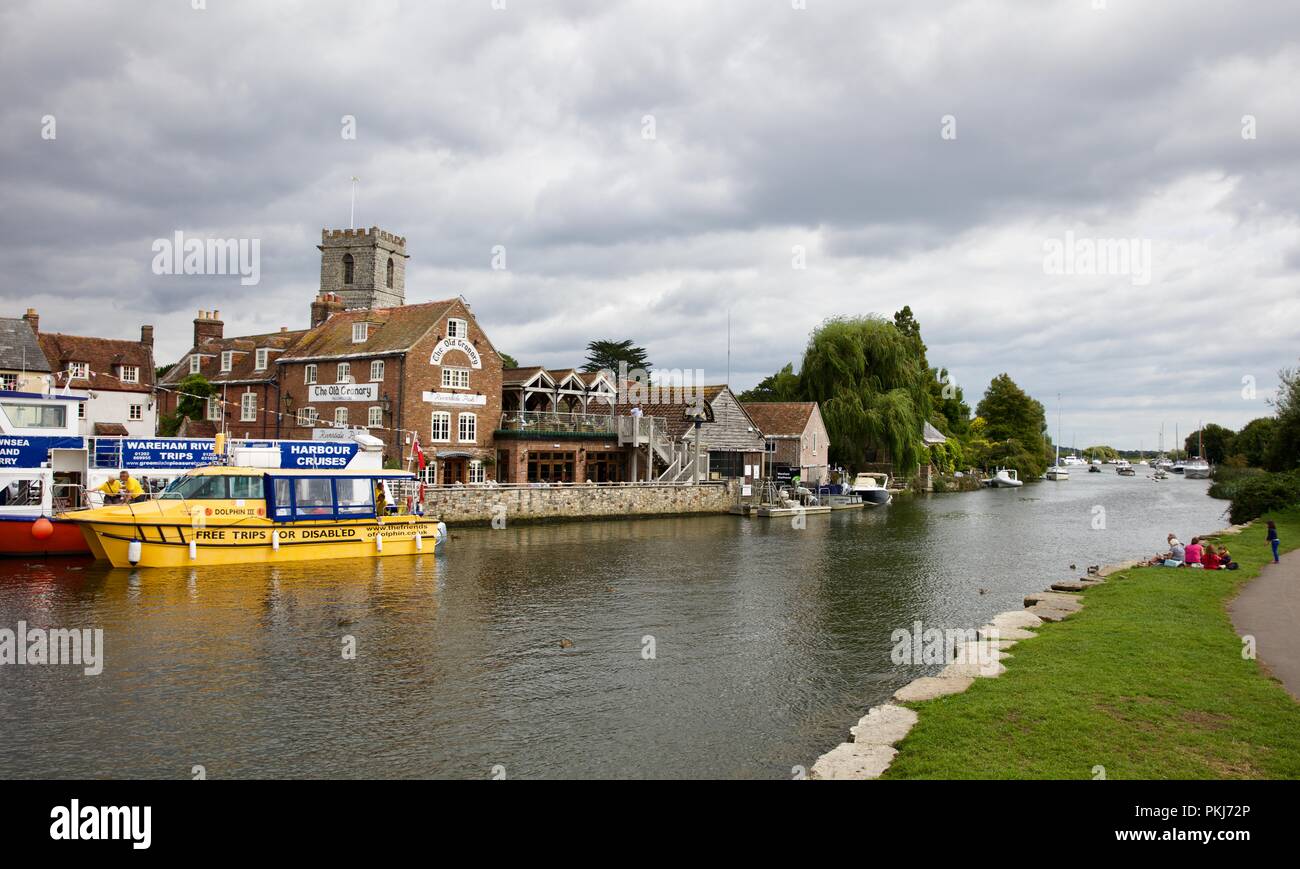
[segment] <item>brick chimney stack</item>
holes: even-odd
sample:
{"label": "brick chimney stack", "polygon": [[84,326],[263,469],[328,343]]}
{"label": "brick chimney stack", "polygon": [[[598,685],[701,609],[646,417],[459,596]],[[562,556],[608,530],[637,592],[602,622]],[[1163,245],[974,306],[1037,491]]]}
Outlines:
{"label": "brick chimney stack", "polygon": [[311,305],[311,317],[310,321],[311,329],[319,326],[335,313],[345,310],[345,304],[342,298],[334,293],[321,292]]}
{"label": "brick chimney stack", "polygon": [[35,308],[27,308],[26,313],[24,314],[22,319],[28,322],[33,332],[39,334],[39,316]]}
{"label": "brick chimney stack", "polygon": [[224,323],[220,320],[220,312],[200,310],[197,317],[193,322],[194,329],[193,338],[194,347],[200,346],[208,340],[220,340],[223,336]]}
{"label": "brick chimney stack", "polygon": [[152,349],[154,344],[154,326],[146,324],[141,326],[141,332],[140,343]]}

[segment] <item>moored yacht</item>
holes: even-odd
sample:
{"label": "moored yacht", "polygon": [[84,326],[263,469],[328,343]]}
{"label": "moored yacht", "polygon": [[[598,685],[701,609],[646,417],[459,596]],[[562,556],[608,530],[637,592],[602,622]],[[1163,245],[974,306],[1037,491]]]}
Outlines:
{"label": "moored yacht", "polygon": [[858,473],[855,478],[851,488],[853,493],[859,497],[863,503],[869,506],[882,506],[888,504],[893,500],[888,488],[889,480],[889,475],[881,473]]}

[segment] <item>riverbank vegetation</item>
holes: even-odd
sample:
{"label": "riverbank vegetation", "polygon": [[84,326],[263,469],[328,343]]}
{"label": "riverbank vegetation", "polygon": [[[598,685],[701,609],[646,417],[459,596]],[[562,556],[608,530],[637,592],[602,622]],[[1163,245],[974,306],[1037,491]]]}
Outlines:
{"label": "riverbank vegetation", "polygon": [[[1241,638],[1234,631],[1224,606],[1271,558],[1262,522],[1225,539],[1242,569],[1210,572],[1153,568],[1132,569],[1084,592],[1085,608],[1068,620],[1038,628],[1039,637],[1015,645],[999,679],[978,679],[968,691],[913,706],[921,712],[919,722],[903,742],[885,778],[1092,778],[1127,779],[1300,778],[1300,706],[1252,660],[1243,659]],[[1300,539],[1300,508],[1268,515],[1277,521],[1283,542]]]}
{"label": "riverbank vegetation", "polygon": [[[920,326],[908,306],[887,319],[877,316],[830,319],[811,334],[798,371],[790,363],[738,397],[745,402],[784,401],[818,401],[830,438],[830,461],[854,469],[877,463],[891,463],[899,474],[909,474],[920,464],[931,464],[938,475],[951,479],[953,489],[961,486],[954,474],[974,468],[1013,467],[1024,477],[1041,475],[1050,460],[1042,405],[1024,393],[1005,373],[994,379],[981,402],[979,414],[974,418],[962,388],[952,381],[947,369],[930,365]],[[923,431],[927,422],[947,439],[942,443],[926,444]]]}

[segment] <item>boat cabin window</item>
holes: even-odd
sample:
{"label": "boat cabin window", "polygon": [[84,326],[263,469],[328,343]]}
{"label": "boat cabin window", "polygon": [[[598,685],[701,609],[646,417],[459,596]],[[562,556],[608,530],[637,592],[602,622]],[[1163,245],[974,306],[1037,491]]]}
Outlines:
{"label": "boat cabin window", "polygon": [[312,518],[331,517],[333,513],[333,496],[330,478],[299,478],[294,481],[295,514],[296,518]]}
{"label": "boat cabin window", "polygon": [[273,502],[269,506],[269,515],[277,521],[373,518],[376,514],[376,480],[369,477],[274,477],[269,491]]}
{"label": "boat cabin window", "polygon": [[261,499],[263,495],[261,478],[256,476],[199,475],[178,477],[170,483],[159,497],[165,499],[206,500],[251,499]]}
{"label": "boat cabin window", "polygon": [[11,402],[2,402],[0,407],[10,424],[15,427],[28,428],[64,428],[66,424],[66,407],[60,404],[42,404]]}

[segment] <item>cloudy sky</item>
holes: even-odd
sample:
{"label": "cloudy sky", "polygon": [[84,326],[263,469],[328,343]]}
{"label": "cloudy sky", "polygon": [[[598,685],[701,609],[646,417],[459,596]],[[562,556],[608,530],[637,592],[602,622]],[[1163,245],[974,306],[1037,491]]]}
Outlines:
{"label": "cloudy sky", "polygon": [[[497,346],[527,364],[576,365],[592,337],[634,338],[657,364],[726,378],[728,310],[732,323],[731,384],[742,389],[801,355],[809,333],[825,317],[914,309],[934,363],[947,366],[972,400],[1003,370],[1052,408],[1062,393],[1065,442],[1154,448],[1162,423],[1168,445],[1203,419],[1236,427],[1267,412],[1278,370],[1300,356],[1300,3],[1179,0],[1024,0],[869,4],[860,0],[632,0],[397,2],[206,0],[8,0],[0,10],[0,255],[4,315],[37,307],[43,329],[126,338],[155,323],[160,360],[172,361],[187,349],[196,310],[220,308],[230,335],[304,326],[319,279],[319,229],[348,226],[351,176],[360,177],[355,219],[408,237],[408,302],[465,295]],[[261,240],[261,280],[152,274],[152,243],[175,234]],[[1088,266],[1090,245],[1131,239],[1137,256]],[[493,269],[493,247],[504,247],[506,269]],[[355,137],[345,138],[343,116],[355,117]]]}

